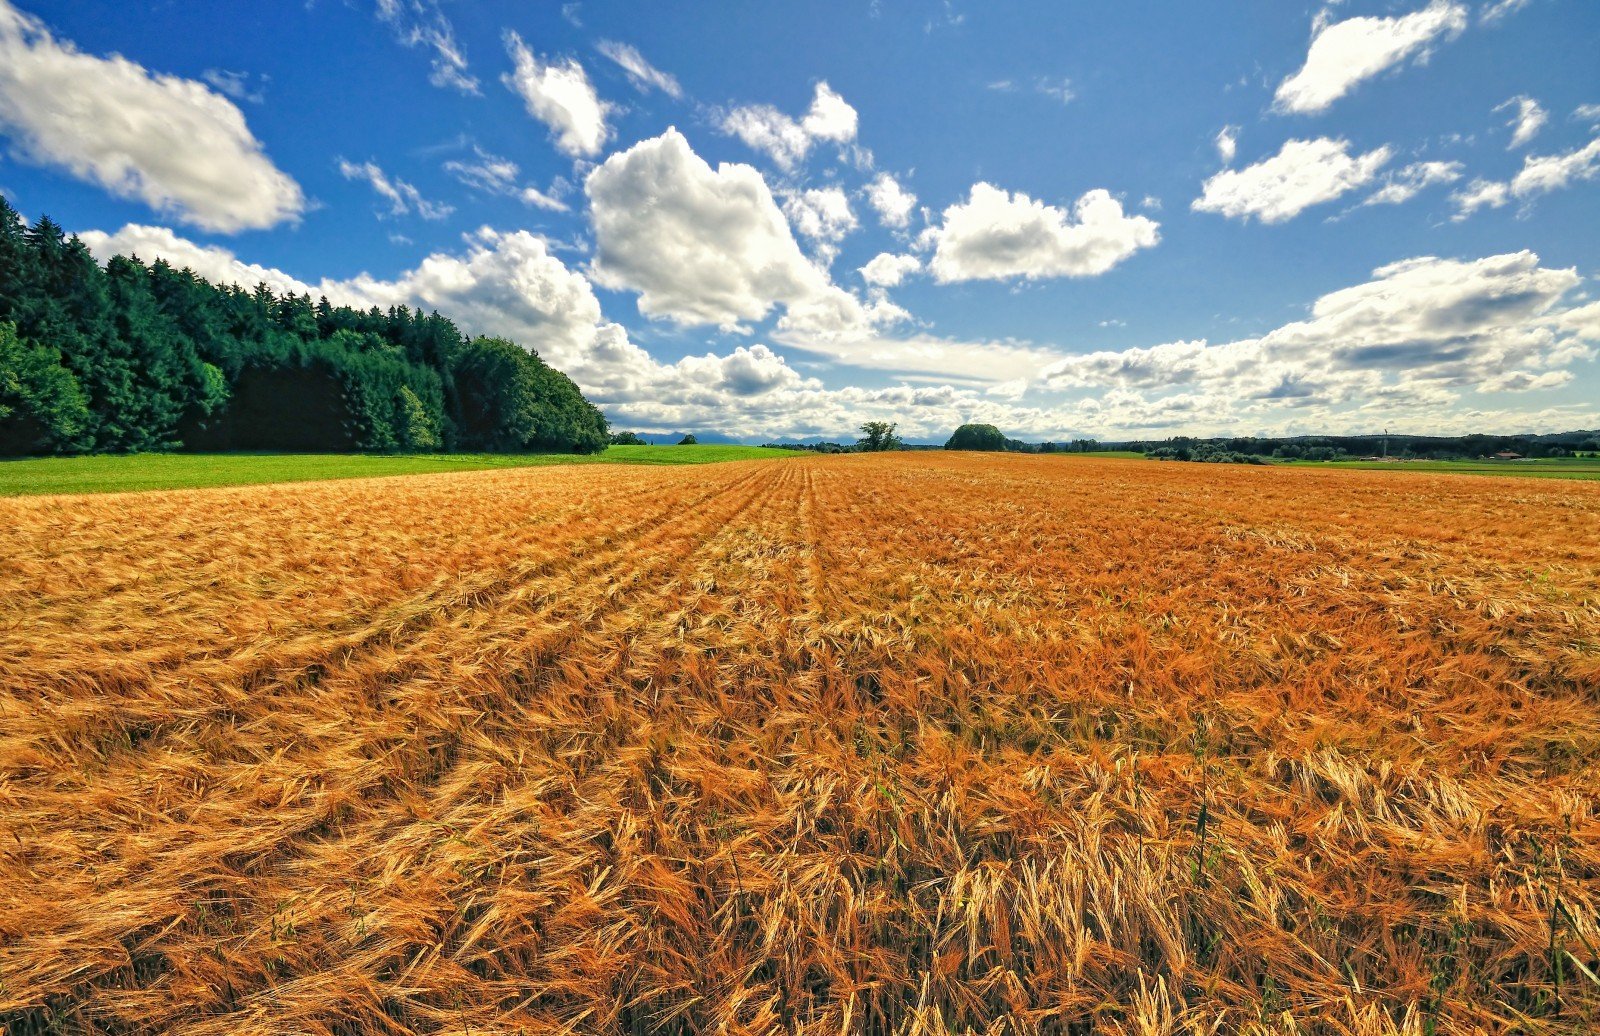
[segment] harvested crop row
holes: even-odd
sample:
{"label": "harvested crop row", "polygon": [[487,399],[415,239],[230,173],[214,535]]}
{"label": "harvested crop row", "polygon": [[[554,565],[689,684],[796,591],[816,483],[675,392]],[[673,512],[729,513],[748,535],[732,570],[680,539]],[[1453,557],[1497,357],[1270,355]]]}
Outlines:
{"label": "harvested crop row", "polygon": [[1600,1018],[1600,694],[1600,487],[1371,473],[1235,469],[1085,460],[895,455],[681,469],[537,469],[362,483],[5,504],[0,590],[17,602],[0,631],[0,1018],[16,1031],[237,1033],[806,1032],[1589,1032]]}

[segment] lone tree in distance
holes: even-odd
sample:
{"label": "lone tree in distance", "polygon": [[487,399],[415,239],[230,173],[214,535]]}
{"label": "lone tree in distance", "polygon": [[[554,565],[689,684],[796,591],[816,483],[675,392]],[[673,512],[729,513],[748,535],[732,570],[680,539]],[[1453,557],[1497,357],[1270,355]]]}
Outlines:
{"label": "lone tree in distance", "polygon": [[856,444],[858,450],[865,452],[879,452],[897,450],[903,445],[896,433],[897,424],[880,421],[870,421],[859,426],[863,436]]}

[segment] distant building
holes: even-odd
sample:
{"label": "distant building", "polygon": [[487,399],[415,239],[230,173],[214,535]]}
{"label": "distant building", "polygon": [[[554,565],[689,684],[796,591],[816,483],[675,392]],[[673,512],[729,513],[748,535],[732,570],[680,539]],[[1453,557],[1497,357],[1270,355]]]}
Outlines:
{"label": "distant building", "polygon": [[1521,454],[1510,451],[1501,451],[1493,454],[1493,459],[1508,460],[1519,460],[1524,459]]}

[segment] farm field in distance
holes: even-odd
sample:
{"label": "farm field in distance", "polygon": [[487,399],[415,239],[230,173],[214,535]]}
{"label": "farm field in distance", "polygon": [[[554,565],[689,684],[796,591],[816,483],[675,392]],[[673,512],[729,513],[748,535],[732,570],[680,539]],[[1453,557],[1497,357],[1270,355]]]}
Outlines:
{"label": "farm field in distance", "polygon": [[1569,457],[1565,458],[1544,458],[1515,461],[1482,460],[1478,461],[1461,460],[1351,461],[1303,461],[1287,462],[1289,466],[1375,470],[1417,471],[1513,477],[1532,477],[1600,480],[1600,457]]}
{"label": "farm field in distance", "polygon": [[218,454],[154,453],[0,460],[0,496],[118,492],[198,488],[568,464],[622,463],[633,464],[691,464],[790,456],[789,452],[744,445],[703,445],[613,446],[598,454],[443,454],[421,455],[350,454]]}
{"label": "farm field in distance", "polygon": [[913,453],[691,466],[576,465],[169,493],[0,499],[0,1026],[7,1033],[830,1033],[1254,1034],[1595,1033],[1600,1017],[1600,483],[1279,466],[1148,463],[1090,457]]}

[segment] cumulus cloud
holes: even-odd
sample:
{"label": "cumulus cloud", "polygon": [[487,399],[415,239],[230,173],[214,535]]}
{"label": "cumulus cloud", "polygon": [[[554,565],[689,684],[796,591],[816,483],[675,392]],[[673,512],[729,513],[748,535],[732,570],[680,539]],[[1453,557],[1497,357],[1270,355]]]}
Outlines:
{"label": "cumulus cloud", "polygon": [[906,276],[919,272],[922,268],[922,262],[917,256],[908,254],[900,255],[889,253],[880,253],[860,269],[863,279],[871,286],[884,288],[898,286]]}
{"label": "cumulus cloud", "polygon": [[882,225],[894,229],[904,229],[909,226],[910,218],[917,201],[916,195],[905,189],[893,175],[887,172],[880,172],[865,188],[867,200],[877,214]]}
{"label": "cumulus cloud", "polygon": [[408,47],[421,47],[433,52],[430,81],[435,86],[453,88],[464,93],[475,94],[479,92],[477,79],[470,74],[467,60],[455,37],[453,28],[434,0],[377,0],[378,17],[391,27],[402,44]]}
{"label": "cumulus cloud", "polygon": [[658,69],[648,62],[634,46],[611,40],[601,40],[596,47],[606,57],[622,68],[635,88],[646,94],[652,89],[660,91],[675,99],[681,99],[683,92],[681,86],[675,77]]}
{"label": "cumulus cloud", "polygon": [[817,244],[825,262],[830,262],[836,253],[836,244],[858,227],[858,222],[844,190],[836,185],[787,193],[783,203],[783,210],[796,231]]}
{"label": "cumulus cloud", "polygon": [[908,436],[944,435],[962,421],[992,422],[1011,435],[1054,437],[1236,432],[1243,421],[1257,431],[1368,430],[1375,422],[1418,430],[1566,428],[1594,423],[1594,408],[1476,410],[1458,403],[1461,392],[1527,393],[1567,383],[1570,365],[1590,357],[1600,339],[1600,302],[1567,307],[1563,300],[1579,284],[1575,271],[1544,268],[1527,252],[1470,261],[1418,258],[1378,269],[1370,282],[1319,298],[1308,317],[1257,338],[1212,347],[1201,341],[1074,356],[1020,342],[951,340],[923,334],[863,341],[811,338],[803,349],[876,370],[908,372],[899,385],[829,388],[797,371],[777,350],[760,342],[663,364],[604,316],[592,288],[536,235],[479,230],[459,253],[436,252],[391,279],[362,277],[307,283],[279,270],[246,263],[224,248],[191,243],[164,228],[130,225],[112,235],[89,231],[80,235],[101,260],[116,252],[165,259],[217,281],[270,286],[358,306],[407,304],[451,313],[469,333],[500,334],[524,343],[570,374],[619,426],[646,429],[708,428],[766,437],[845,434],[865,419],[895,420]]}
{"label": "cumulus cloud", "polygon": [[874,315],[805,258],[765,180],[752,166],[728,162],[712,169],[675,128],[665,133],[608,157],[585,181],[597,248],[592,272],[602,287],[637,292],[640,313],[686,326],[711,325],[730,330],[763,318],[778,305],[785,307],[784,322],[824,333],[874,322]]}
{"label": "cumulus cloud", "polygon": [[1192,203],[1191,208],[1241,219],[1257,218],[1265,223],[1278,223],[1293,218],[1306,208],[1329,201],[1370,183],[1392,154],[1387,146],[1356,156],[1349,155],[1349,141],[1321,138],[1313,140],[1289,140],[1277,155],[1239,170],[1224,170],[1204,181],[1202,195]]}
{"label": "cumulus cloud", "polygon": [[339,159],[339,171],[348,180],[359,180],[365,182],[389,204],[388,215],[401,216],[414,213],[427,220],[442,220],[455,211],[451,205],[427,201],[413,185],[397,178],[390,178],[376,163],[368,162],[359,164]]}
{"label": "cumulus cloud", "polygon": [[1467,25],[1467,8],[1453,0],[1434,0],[1427,7],[1407,15],[1391,17],[1358,17],[1323,25],[1315,31],[1303,68],[1280,83],[1275,96],[1275,109],[1281,112],[1312,113],[1323,111],[1362,82],[1415,57],[1424,61],[1434,43],[1456,37]]}
{"label": "cumulus cloud", "polygon": [[1506,125],[1514,131],[1507,150],[1515,149],[1528,143],[1541,130],[1548,120],[1548,113],[1535,99],[1522,95],[1511,98],[1495,107],[1494,112],[1512,110]]}
{"label": "cumulus cloud", "polygon": [[855,140],[858,126],[858,113],[825,82],[818,82],[809,111],[798,121],[771,105],[755,105],[738,107],[721,114],[720,127],[724,133],[738,138],[751,148],[765,153],[782,168],[790,170],[804,160],[817,141],[829,141],[843,145]]}
{"label": "cumulus cloud", "polygon": [[270,161],[235,103],[199,82],[155,73],[121,56],[99,58],[79,51],[70,42],[57,40],[41,21],[0,0],[0,131],[11,138],[17,155],[29,161],[61,168],[120,197],[138,200],[158,211],[205,230],[228,233],[273,226],[297,218],[307,204],[299,185]]}
{"label": "cumulus cloud", "polygon": [[1387,177],[1383,186],[1365,199],[1362,205],[1401,204],[1408,201],[1429,186],[1455,182],[1463,175],[1463,164],[1459,162],[1430,161],[1410,164]]}
{"label": "cumulus cloud", "polygon": [[1128,215],[1107,190],[1091,190],[1078,199],[1071,211],[1046,204],[1020,192],[1013,194],[982,181],[974,185],[968,199],[944,209],[941,224],[925,232],[925,239],[936,247],[928,268],[940,283],[980,279],[1079,277],[1103,274],[1140,249],[1154,246],[1159,240],[1159,224],[1145,216]]}
{"label": "cumulus cloud", "polygon": [[1522,169],[1508,182],[1477,179],[1452,197],[1458,207],[1454,220],[1463,220],[1480,208],[1501,208],[1513,199],[1527,203],[1540,195],[1600,176],[1600,137],[1581,148],[1560,155],[1526,156]]}
{"label": "cumulus cloud", "polygon": [[521,97],[529,114],[547,126],[558,149],[572,157],[590,157],[598,154],[612,134],[607,122],[613,106],[600,99],[582,65],[574,58],[546,61],[533,53],[515,32],[507,32],[506,46],[514,62],[514,69],[502,78],[506,86]]}
{"label": "cumulus cloud", "polygon": [[[1423,257],[1379,267],[1368,282],[1328,294],[1315,301],[1308,319],[1287,324],[1260,337],[1213,345],[1201,340],[1073,356],[1047,367],[1040,379],[1056,388],[1115,388],[1142,392],[1192,391],[1227,400],[1231,408],[1340,405],[1364,400],[1422,398],[1448,402],[1462,389],[1486,392],[1554,386],[1567,380],[1557,372],[1570,363],[1593,356],[1594,331],[1573,320],[1561,302],[1580,282],[1575,270],[1542,268],[1536,254],[1526,251],[1468,261]],[[1537,372],[1513,379],[1511,372]]]}

